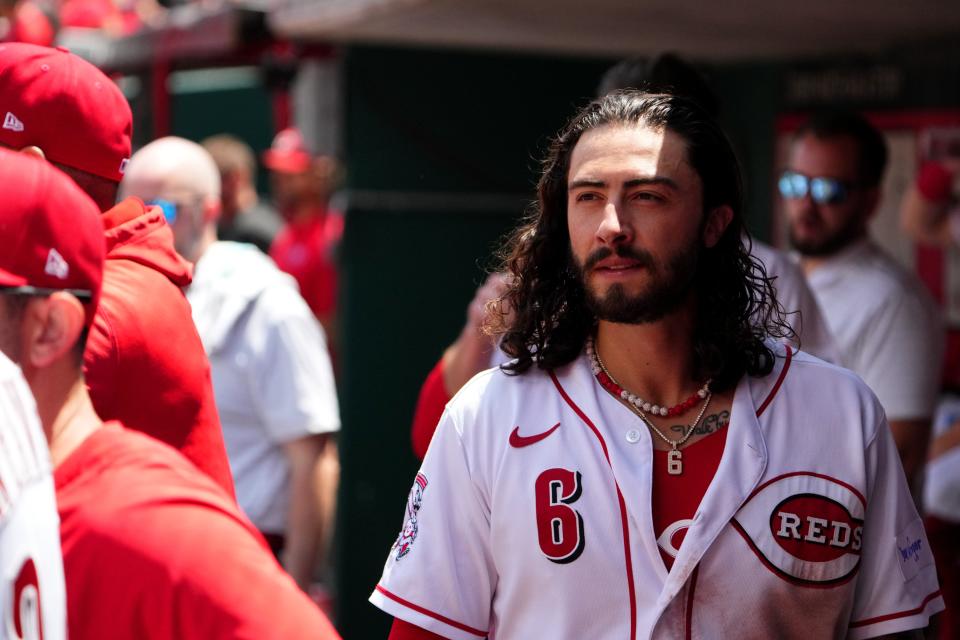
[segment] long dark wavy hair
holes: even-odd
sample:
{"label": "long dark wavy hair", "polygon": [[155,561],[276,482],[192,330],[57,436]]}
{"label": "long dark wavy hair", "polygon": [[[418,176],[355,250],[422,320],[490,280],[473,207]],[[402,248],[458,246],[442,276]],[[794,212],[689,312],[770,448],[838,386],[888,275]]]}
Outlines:
{"label": "long dark wavy hair", "polygon": [[697,301],[693,340],[694,372],[700,380],[712,379],[716,391],[732,387],[744,374],[765,375],[772,370],[775,355],[764,342],[765,337],[793,337],[762,264],[752,257],[742,218],[742,183],[739,164],[729,141],[716,122],[695,103],[682,97],[622,90],[599,98],[581,110],[550,144],[538,185],[538,199],[524,223],[512,233],[501,255],[502,269],[512,277],[508,291],[490,307],[491,311],[511,307],[514,314],[491,313],[488,330],[501,336],[501,348],[516,360],[502,366],[507,373],[522,374],[535,364],[542,369],[553,369],[571,362],[581,353],[586,339],[594,330],[596,319],[586,305],[582,282],[571,256],[567,219],[567,180],[571,153],[584,132],[606,125],[640,126],[670,131],[686,140],[687,159],[702,181],[704,213],[727,204],[733,211],[733,218],[716,246],[702,250],[693,285]]}

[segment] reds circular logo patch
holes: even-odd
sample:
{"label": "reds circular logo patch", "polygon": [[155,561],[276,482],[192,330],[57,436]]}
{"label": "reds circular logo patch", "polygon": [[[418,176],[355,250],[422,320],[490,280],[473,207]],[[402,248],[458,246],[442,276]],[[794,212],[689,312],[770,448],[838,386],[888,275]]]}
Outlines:
{"label": "reds circular logo patch", "polygon": [[777,477],[761,485],[740,509],[731,522],[765,566],[778,576],[792,583],[812,587],[826,587],[847,582],[859,569],[866,504],[862,494],[853,487],[839,480],[815,473],[799,472]]}

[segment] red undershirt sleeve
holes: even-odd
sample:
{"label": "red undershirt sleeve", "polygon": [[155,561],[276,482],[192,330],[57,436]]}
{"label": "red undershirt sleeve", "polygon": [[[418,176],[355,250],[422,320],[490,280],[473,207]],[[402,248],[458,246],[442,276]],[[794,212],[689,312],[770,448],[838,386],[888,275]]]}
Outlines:
{"label": "red undershirt sleeve", "polygon": [[418,459],[423,460],[432,438],[437,425],[450,398],[444,386],[444,370],[443,361],[441,358],[428,375],[421,389],[415,411],[411,433],[411,438],[413,450]]}
{"label": "red undershirt sleeve", "polygon": [[395,617],[388,640],[445,640],[444,637],[431,632]]}

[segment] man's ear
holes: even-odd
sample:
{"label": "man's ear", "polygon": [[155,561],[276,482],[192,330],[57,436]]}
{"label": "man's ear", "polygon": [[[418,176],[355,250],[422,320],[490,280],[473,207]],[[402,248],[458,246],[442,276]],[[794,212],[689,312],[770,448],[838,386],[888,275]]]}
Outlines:
{"label": "man's ear", "polygon": [[25,310],[24,323],[24,348],[23,359],[28,361],[33,369],[45,369],[71,353],[84,328],[85,314],[83,306],[75,296],[66,292],[57,292],[46,298],[32,300]]}
{"label": "man's ear", "polygon": [[219,218],[221,214],[222,204],[220,199],[209,198],[205,198],[202,205],[203,209],[203,219],[204,223],[207,223],[215,221]]}
{"label": "man's ear", "polygon": [[878,210],[881,197],[881,191],[880,187],[871,187],[863,190],[863,197],[865,200],[863,211],[867,212],[865,221],[869,221],[874,217]]}
{"label": "man's ear", "polygon": [[722,205],[713,209],[707,214],[707,218],[703,234],[703,240],[705,248],[712,248],[718,243],[732,220],[734,215],[731,207],[727,205]]}
{"label": "man's ear", "polygon": [[41,148],[34,146],[28,146],[20,149],[20,153],[38,158],[45,161],[45,155]]}

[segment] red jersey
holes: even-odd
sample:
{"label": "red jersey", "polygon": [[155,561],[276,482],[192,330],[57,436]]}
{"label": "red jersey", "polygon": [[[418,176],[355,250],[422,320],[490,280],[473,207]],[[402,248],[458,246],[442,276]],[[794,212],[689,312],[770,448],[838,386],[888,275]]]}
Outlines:
{"label": "red jersey", "polygon": [[287,223],[280,231],[271,246],[270,255],[280,269],[294,277],[298,284],[302,296],[316,316],[322,317],[334,314],[337,298],[337,268],[334,254],[343,232],[343,217],[340,213],[329,210],[310,217],[307,221]]}
{"label": "red jersey", "polygon": [[107,245],[100,302],[90,331],[84,358],[84,374],[94,406],[101,419],[118,421],[175,447],[233,496],[233,484],[212,389],[209,363],[193,322],[189,305],[180,288],[191,283],[192,267],[174,251],[172,232],[159,209],[148,210],[139,199],[128,198],[103,215]]}
{"label": "red jersey", "polygon": [[55,471],[55,478],[67,591],[68,630],[70,639],[206,640],[211,638],[332,640],[339,637],[326,618],[275,561],[264,541],[228,495],[170,447],[110,422],[87,438]]}
{"label": "red jersey", "polygon": [[443,411],[450,398],[444,384],[444,365],[442,357],[428,375],[420,391],[415,411],[411,433],[411,441],[414,452],[418,459],[423,460]]}
{"label": "red jersey", "polygon": [[[653,461],[652,510],[654,528],[661,557],[669,570],[708,488],[716,473],[724,450],[727,428],[721,427],[719,431],[682,448],[683,460],[683,473],[679,475],[668,474],[668,451],[655,449]],[[671,433],[669,437],[674,438],[680,434]]]}

